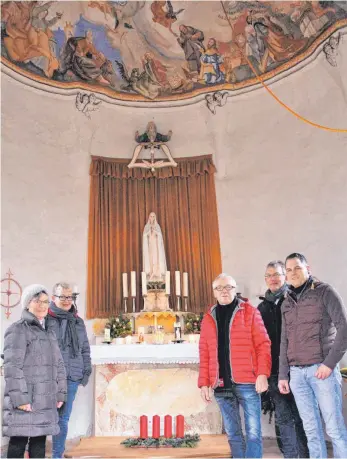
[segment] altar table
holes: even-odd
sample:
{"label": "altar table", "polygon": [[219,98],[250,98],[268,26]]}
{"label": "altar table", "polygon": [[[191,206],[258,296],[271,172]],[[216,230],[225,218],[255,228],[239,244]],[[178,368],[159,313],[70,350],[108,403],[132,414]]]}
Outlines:
{"label": "altar table", "polygon": [[230,458],[230,449],[226,435],[202,435],[201,440],[195,448],[160,448],[156,449],[148,448],[126,448],[120,444],[125,438],[123,437],[83,438],[79,444],[69,451],[65,452],[65,457],[70,458],[92,458],[113,458],[117,457],[122,458],[131,458],[136,459],[145,458],[149,459],[156,458]]}
{"label": "altar table", "polygon": [[[197,343],[184,343],[158,345],[152,344],[96,345],[91,347],[92,363],[95,367],[95,436],[139,436],[139,417],[147,414],[149,421],[149,435],[151,435],[151,422],[153,415],[159,415],[161,419],[161,428],[163,432],[164,416],[168,414],[175,418],[179,413],[185,417],[185,433],[214,434],[220,434],[222,430],[222,424],[220,412],[215,402],[206,405],[200,397],[200,391],[197,386],[199,356]],[[172,431],[175,432],[175,424]]]}

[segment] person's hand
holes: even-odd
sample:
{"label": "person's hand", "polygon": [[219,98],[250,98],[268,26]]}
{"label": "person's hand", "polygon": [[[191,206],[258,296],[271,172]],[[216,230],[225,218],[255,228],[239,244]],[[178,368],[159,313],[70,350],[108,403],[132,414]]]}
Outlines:
{"label": "person's hand", "polygon": [[256,380],[256,383],[255,388],[257,393],[259,394],[266,391],[268,388],[268,380],[266,375],[259,375]]}
{"label": "person's hand", "polygon": [[58,409],[61,408],[64,402],[60,401],[58,402],[57,403],[57,407]]}
{"label": "person's hand", "polygon": [[321,364],[318,368],[315,374],[316,377],[323,380],[328,378],[331,374],[332,373],[332,369],[323,364]]}
{"label": "person's hand", "polygon": [[204,402],[209,403],[212,401],[212,388],[207,386],[202,386],[201,389],[201,396]]}
{"label": "person's hand", "polygon": [[18,406],[18,409],[29,412],[33,411],[32,410],[31,404],[24,404],[26,405],[22,405]]}
{"label": "person's hand", "polygon": [[286,380],[279,380],[278,385],[279,390],[281,394],[288,394],[290,393],[289,382]]}

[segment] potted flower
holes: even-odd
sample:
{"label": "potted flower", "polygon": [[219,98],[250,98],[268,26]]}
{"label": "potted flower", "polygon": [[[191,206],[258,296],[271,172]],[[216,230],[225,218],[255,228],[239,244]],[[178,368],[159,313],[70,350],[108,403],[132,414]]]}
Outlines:
{"label": "potted flower", "polygon": [[110,335],[111,339],[115,341],[116,344],[124,344],[124,338],[129,335],[132,335],[132,331],[131,322],[129,318],[121,314],[117,316],[110,318],[105,327],[110,329]]}
{"label": "potted flower", "polygon": [[191,335],[189,338],[190,343],[191,342],[197,342],[199,337],[192,335],[196,335],[200,334],[201,327],[201,323],[203,318],[204,313],[192,314],[194,313],[189,313],[185,318],[185,332]]}

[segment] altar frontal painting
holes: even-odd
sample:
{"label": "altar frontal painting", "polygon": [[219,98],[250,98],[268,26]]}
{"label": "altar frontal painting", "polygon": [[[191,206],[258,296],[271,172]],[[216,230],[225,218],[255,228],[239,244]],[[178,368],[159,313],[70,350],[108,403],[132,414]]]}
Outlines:
{"label": "altar frontal painting", "polygon": [[256,81],[254,70],[266,80],[293,67],[314,53],[320,43],[336,30],[347,26],[347,2],[339,1],[229,1],[193,2],[165,1],[45,1],[2,1],[1,6],[1,52],[3,64],[16,72],[34,80],[53,87],[64,88],[80,88],[106,94],[116,99],[140,101],[152,101],[186,99],[211,90],[233,90],[253,85]]}

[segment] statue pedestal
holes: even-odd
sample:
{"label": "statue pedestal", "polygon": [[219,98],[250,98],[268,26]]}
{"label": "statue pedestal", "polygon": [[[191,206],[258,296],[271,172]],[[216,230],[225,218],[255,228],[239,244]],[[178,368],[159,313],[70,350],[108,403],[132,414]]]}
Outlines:
{"label": "statue pedestal", "polygon": [[165,292],[165,290],[157,290],[155,291],[148,291],[147,296],[144,297],[144,307],[143,311],[148,311],[152,312],[161,311],[170,311],[168,297]]}

